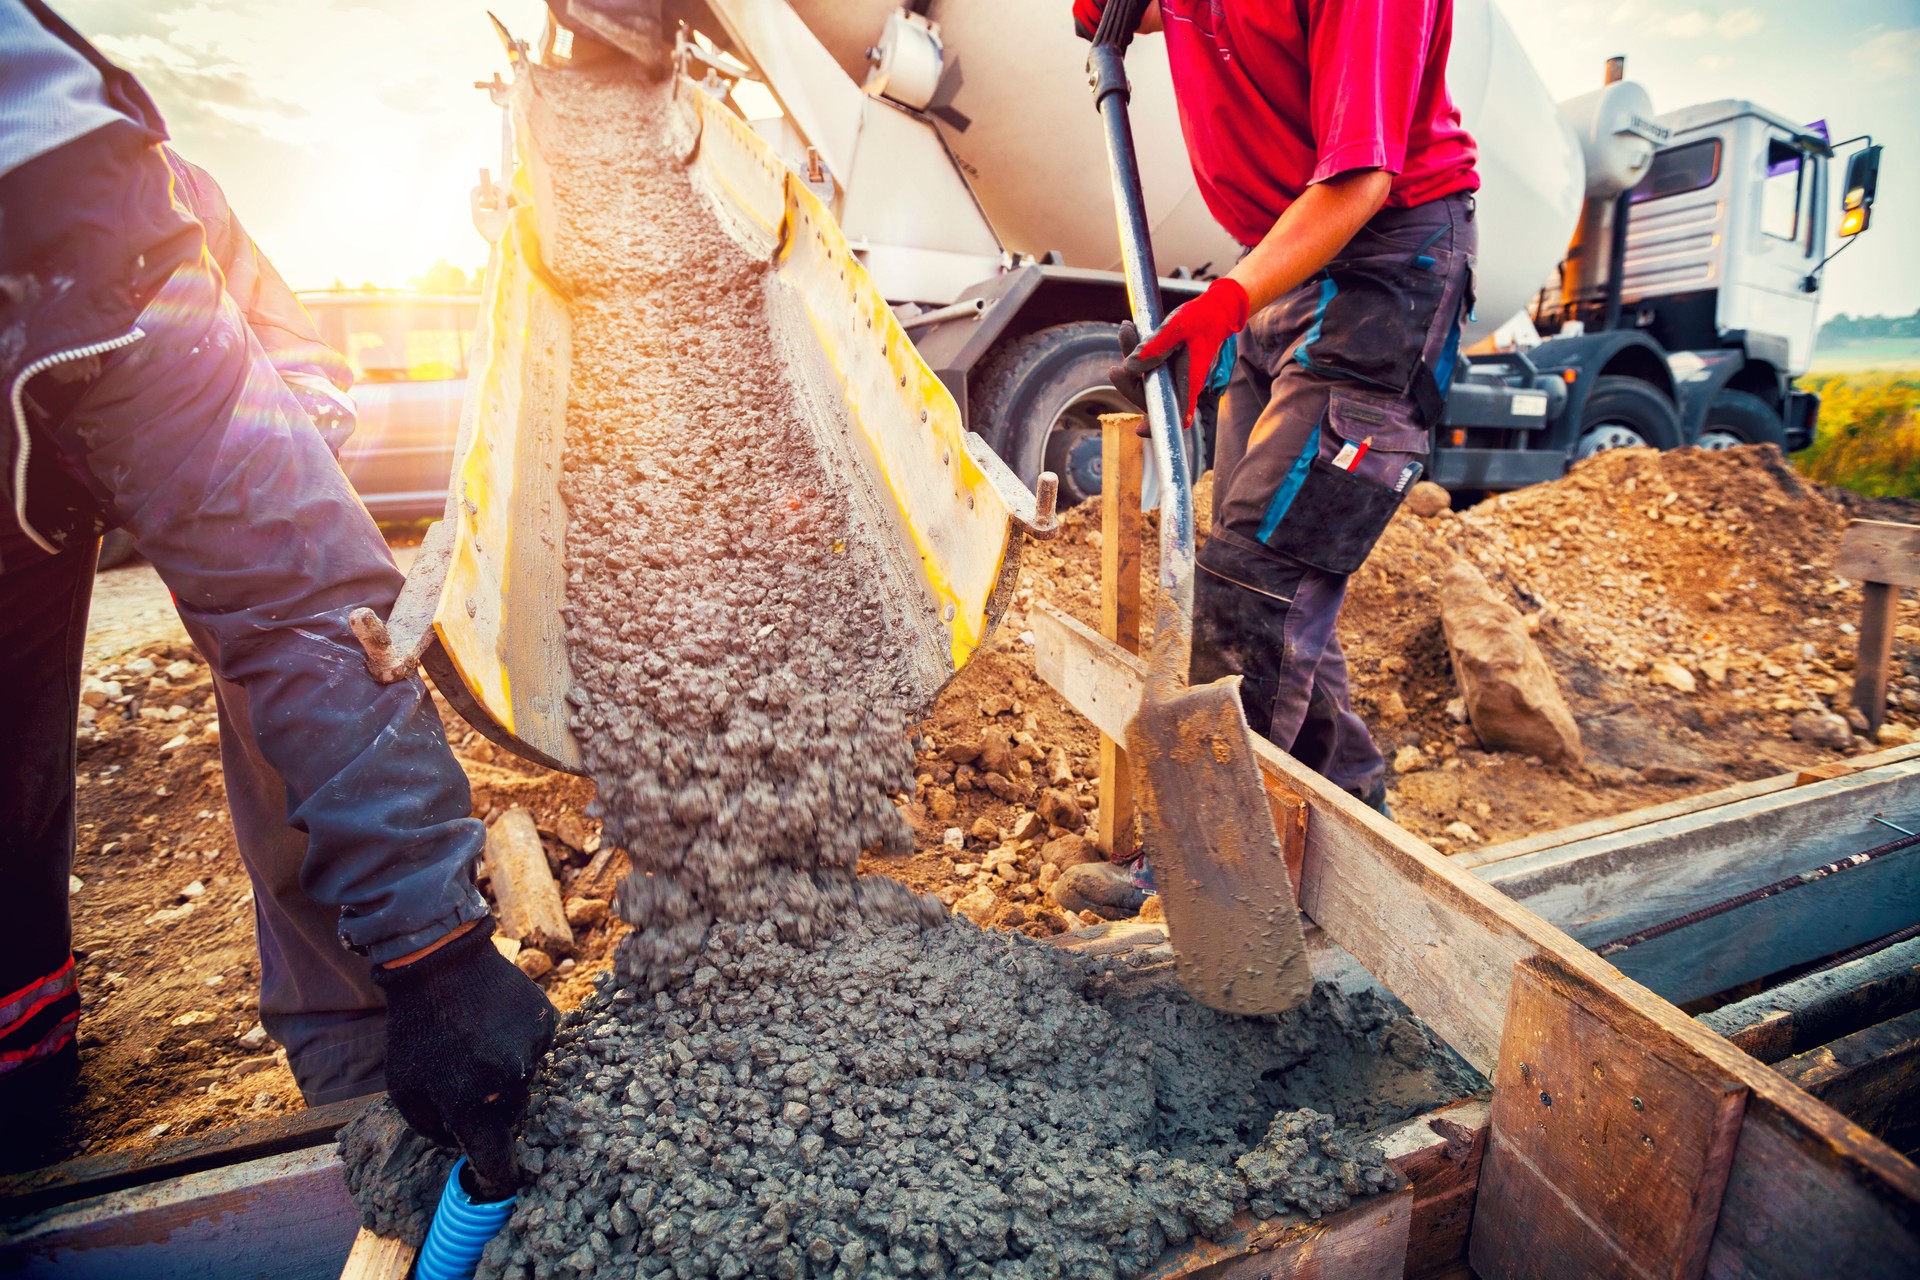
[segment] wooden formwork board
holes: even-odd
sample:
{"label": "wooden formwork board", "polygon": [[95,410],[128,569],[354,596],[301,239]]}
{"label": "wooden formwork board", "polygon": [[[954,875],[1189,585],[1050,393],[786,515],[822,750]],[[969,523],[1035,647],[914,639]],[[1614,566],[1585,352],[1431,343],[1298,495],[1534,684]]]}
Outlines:
{"label": "wooden formwork board", "polygon": [[[1768,1276],[1775,1277],[1920,1275],[1920,1169],[1862,1129],[1598,958],[1577,941],[1268,744],[1255,741],[1264,774],[1304,798],[1311,811],[1300,896],[1306,913],[1473,1064],[1493,1076],[1496,1090],[1525,1087],[1499,1071],[1516,971],[1527,962],[1550,962],[1617,1041],[1628,1047],[1656,1047],[1663,1061],[1683,1063],[1693,1077],[1730,1080],[1743,1095],[1736,1138],[1702,1261],[1684,1249],[1685,1237],[1670,1241],[1670,1256],[1638,1260],[1649,1273]],[[1144,687],[1142,663],[1072,619],[1040,607],[1033,614],[1038,674],[1106,734],[1122,735]],[[1549,1175],[1572,1174],[1584,1148],[1541,1147],[1526,1128],[1505,1130],[1495,1120],[1488,1156],[1506,1144],[1533,1155]],[[1658,1209],[1628,1187],[1615,1203],[1579,1206],[1623,1239],[1623,1224]]]}

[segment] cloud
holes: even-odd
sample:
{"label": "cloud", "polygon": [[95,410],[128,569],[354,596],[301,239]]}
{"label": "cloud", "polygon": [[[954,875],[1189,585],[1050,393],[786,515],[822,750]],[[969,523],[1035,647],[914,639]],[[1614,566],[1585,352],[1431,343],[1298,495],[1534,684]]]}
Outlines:
{"label": "cloud", "polygon": [[1665,39],[1690,40],[1712,37],[1725,40],[1739,40],[1756,33],[1766,26],[1766,17],[1752,8],[1739,8],[1723,11],[1711,11],[1699,8],[1676,11],[1640,0],[1624,0],[1611,11],[1612,25],[1633,28]]}
{"label": "cloud", "polygon": [[1736,61],[1732,56],[1724,54],[1703,54],[1696,59],[1696,66],[1701,70],[1711,72],[1723,70],[1733,65]]}
{"label": "cloud", "polygon": [[1920,69],[1920,28],[1890,30],[1878,29],[1849,53],[1849,60],[1858,73],[1874,81],[1910,76]]}

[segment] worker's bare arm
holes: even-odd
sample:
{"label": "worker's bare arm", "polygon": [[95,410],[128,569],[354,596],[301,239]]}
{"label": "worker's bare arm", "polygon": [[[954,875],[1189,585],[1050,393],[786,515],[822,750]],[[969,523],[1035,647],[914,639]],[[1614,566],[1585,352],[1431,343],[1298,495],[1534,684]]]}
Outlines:
{"label": "worker's bare arm", "polygon": [[1153,0],[1145,10],[1138,30],[1142,33],[1157,33],[1163,31],[1161,8],[1159,0]]}
{"label": "worker's bare arm", "polygon": [[1263,239],[1227,274],[1247,291],[1250,312],[1256,312],[1312,277],[1386,204],[1393,177],[1382,169],[1351,170],[1313,185],[1283,213]]}

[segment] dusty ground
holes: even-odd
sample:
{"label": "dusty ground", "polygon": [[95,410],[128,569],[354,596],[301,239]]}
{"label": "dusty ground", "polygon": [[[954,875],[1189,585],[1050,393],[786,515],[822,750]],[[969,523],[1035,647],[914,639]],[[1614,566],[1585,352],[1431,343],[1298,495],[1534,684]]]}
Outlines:
{"label": "dusty ground", "polygon": [[[1354,583],[1342,627],[1360,705],[1388,754],[1407,766],[1393,777],[1395,814],[1406,827],[1456,851],[1876,748],[1857,736],[1837,751],[1793,738],[1792,718],[1813,705],[1845,704],[1860,592],[1829,571],[1847,513],[1749,454],[1615,455],[1580,468],[1568,479],[1427,521],[1403,512]],[[206,678],[149,568],[136,563],[101,575],[87,653],[88,674],[121,683],[120,700],[103,703],[81,756],[76,948],[83,957],[83,1080],[89,1097],[75,1141],[96,1152],[299,1105],[291,1077],[268,1044],[250,1045],[256,976],[249,889],[227,826]],[[949,686],[920,732],[917,793],[906,802],[917,851],[862,864],[959,904],[985,922],[1045,935],[1081,923],[1045,903],[1039,849],[1095,818],[1097,736],[1034,677],[1024,611],[1046,600],[1091,623],[1098,613],[1098,524],[1076,511],[1054,543],[1028,549],[1017,603],[980,657]],[[1451,554],[1468,554],[1528,616],[1584,730],[1587,766],[1559,768],[1481,751],[1447,705],[1456,697],[1437,616],[1436,577]],[[603,896],[625,868],[625,854],[599,848],[597,825],[583,816],[591,784],[529,767],[471,734],[444,710],[483,818],[516,805],[533,810],[571,897]],[[1881,744],[1910,736],[1920,715],[1920,616],[1907,598],[1898,634],[1894,713]],[[573,958],[542,979],[563,1008],[577,1003],[611,948],[616,923],[584,930]],[[1689,694],[1650,674],[1661,658],[1685,668],[1696,688]],[[1869,518],[1913,518],[1904,508],[1874,508]]]}

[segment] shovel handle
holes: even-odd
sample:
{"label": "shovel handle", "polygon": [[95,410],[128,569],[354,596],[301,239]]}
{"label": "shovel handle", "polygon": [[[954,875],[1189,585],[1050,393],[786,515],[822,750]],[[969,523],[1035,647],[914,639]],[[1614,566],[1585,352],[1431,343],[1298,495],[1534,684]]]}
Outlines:
{"label": "shovel handle", "polygon": [[[1145,385],[1152,451],[1161,481],[1159,591],[1145,696],[1161,700],[1185,688],[1191,651],[1195,533],[1192,482],[1181,438],[1182,416],[1170,361],[1149,373]],[[1088,55],[1089,76],[1104,130],[1112,179],[1122,259],[1134,322],[1143,340],[1159,328],[1165,317],[1152,251],[1139,166],[1129,117],[1129,90],[1122,47],[1096,42]]]}

